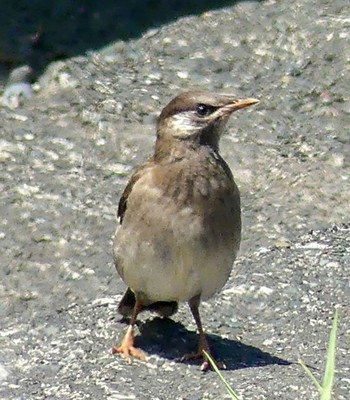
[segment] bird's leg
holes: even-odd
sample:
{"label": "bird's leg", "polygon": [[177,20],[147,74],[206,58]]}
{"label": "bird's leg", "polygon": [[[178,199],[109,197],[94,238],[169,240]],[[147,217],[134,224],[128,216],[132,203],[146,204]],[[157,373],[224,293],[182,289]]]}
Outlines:
{"label": "bird's leg", "polygon": [[189,300],[189,306],[196,323],[198,329],[199,335],[199,344],[197,353],[185,355],[182,359],[185,360],[191,360],[196,359],[203,358],[204,360],[201,366],[201,371],[206,371],[210,368],[210,364],[208,359],[204,353],[205,350],[211,356],[209,345],[206,336],[203,330],[199,312],[200,296],[196,296]]}
{"label": "bird's leg", "polygon": [[120,346],[115,346],[111,349],[113,354],[118,353],[122,353],[130,362],[131,356],[138,358],[141,360],[145,360],[145,356],[142,351],[134,347],[134,328],[138,314],[141,310],[143,306],[140,300],[136,299],[136,301],[133,310],[128,328]]}

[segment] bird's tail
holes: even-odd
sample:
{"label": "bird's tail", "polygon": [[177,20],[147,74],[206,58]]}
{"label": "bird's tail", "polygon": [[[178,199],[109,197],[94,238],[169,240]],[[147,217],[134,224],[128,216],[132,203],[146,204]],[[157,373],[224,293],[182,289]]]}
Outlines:
{"label": "bird's tail", "polygon": [[[175,301],[158,301],[143,307],[141,311],[148,311],[155,312],[163,317],[169,317],[177,312],[178,308],[178,303]],[[118,312],[125,317],[131,316],[136,300],[134,293],[129,287],[124,294],[118,306]]]}

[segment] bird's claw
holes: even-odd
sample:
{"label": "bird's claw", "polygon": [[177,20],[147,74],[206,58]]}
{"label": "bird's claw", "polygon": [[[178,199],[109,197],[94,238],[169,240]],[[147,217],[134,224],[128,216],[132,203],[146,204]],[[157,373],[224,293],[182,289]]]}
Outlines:
{"label": "bird's claw", "polygon": [[141,361],[145,361],[146,359],[145,355],[142,351],[137,348],[133,346],[125,345],[123,342],[119,347],[115,346],[112,349],[112,354],[121,354],[127,359],[130,364],[131,362],[131,357],[134,357],[141,360]]}
{"label": "bird's claw", "polygon": [[[206,355],[201,352],[196,352],[198,353],[186,354],[181,357],[180,361],[182,362],[195,360],[204,359],[200,367],[201,372],[206,372],[211,369],[212,369],[212,366],[209,360],[206,356]],[[224,362],[216,362],[212,357],[213,362],[214,362],[218,369],[225,369],[227,368]]]}

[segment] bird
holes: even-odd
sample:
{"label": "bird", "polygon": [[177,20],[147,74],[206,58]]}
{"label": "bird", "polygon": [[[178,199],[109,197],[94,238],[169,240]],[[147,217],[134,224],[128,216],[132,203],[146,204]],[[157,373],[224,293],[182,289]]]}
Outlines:
{"label": "bird", "polygon": [[254,98],[238,99],[232,95],[193,90],[179,94],[169,102],[161,112],[157,121],[156,138],[154,154],[134,171],[120,198],[117,215],[119,220],[113,243],[113,258],[118,273],[128,288],[119,303],[118,310],[124,317],[130,317],[129,325],[121,344],[113,347],[112,352],[122,354],[129,360],[134,357],[145,361],[145,353],[134,345],[135,326],[139,312],[146,310],[153,311],[164,317],[169,317],[177,311],[179,303],[187,302],[195,321],[199,336],[198,352],[184,355],[183,360],[202,360],[201,371],[209,370],[211,352],[200,316],[199,307],[202,300],[207,300],[222,289],[230,274],[241,242],[241,217],[240,194],[231,171],[219,152],[219,142],[229,118],[234,111],[255,105],[260,101]]}

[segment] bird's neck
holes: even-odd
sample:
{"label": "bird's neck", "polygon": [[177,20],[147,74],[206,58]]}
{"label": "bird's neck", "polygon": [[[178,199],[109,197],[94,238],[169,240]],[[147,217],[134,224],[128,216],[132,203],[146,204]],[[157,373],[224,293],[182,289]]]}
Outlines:
{"label": "bird's neck", "polygon": [[172,138],[157,137],[155,147],[154,160],[157,162],[164,162],[169,163],[178,161],[186,159],[191,159],[196,158],[200,154],[205,155],[203,154],[218,153],[218,147],[211,144],[205,143],[201,143],[199,140],[197,141],[182,139],[180,140]]}

